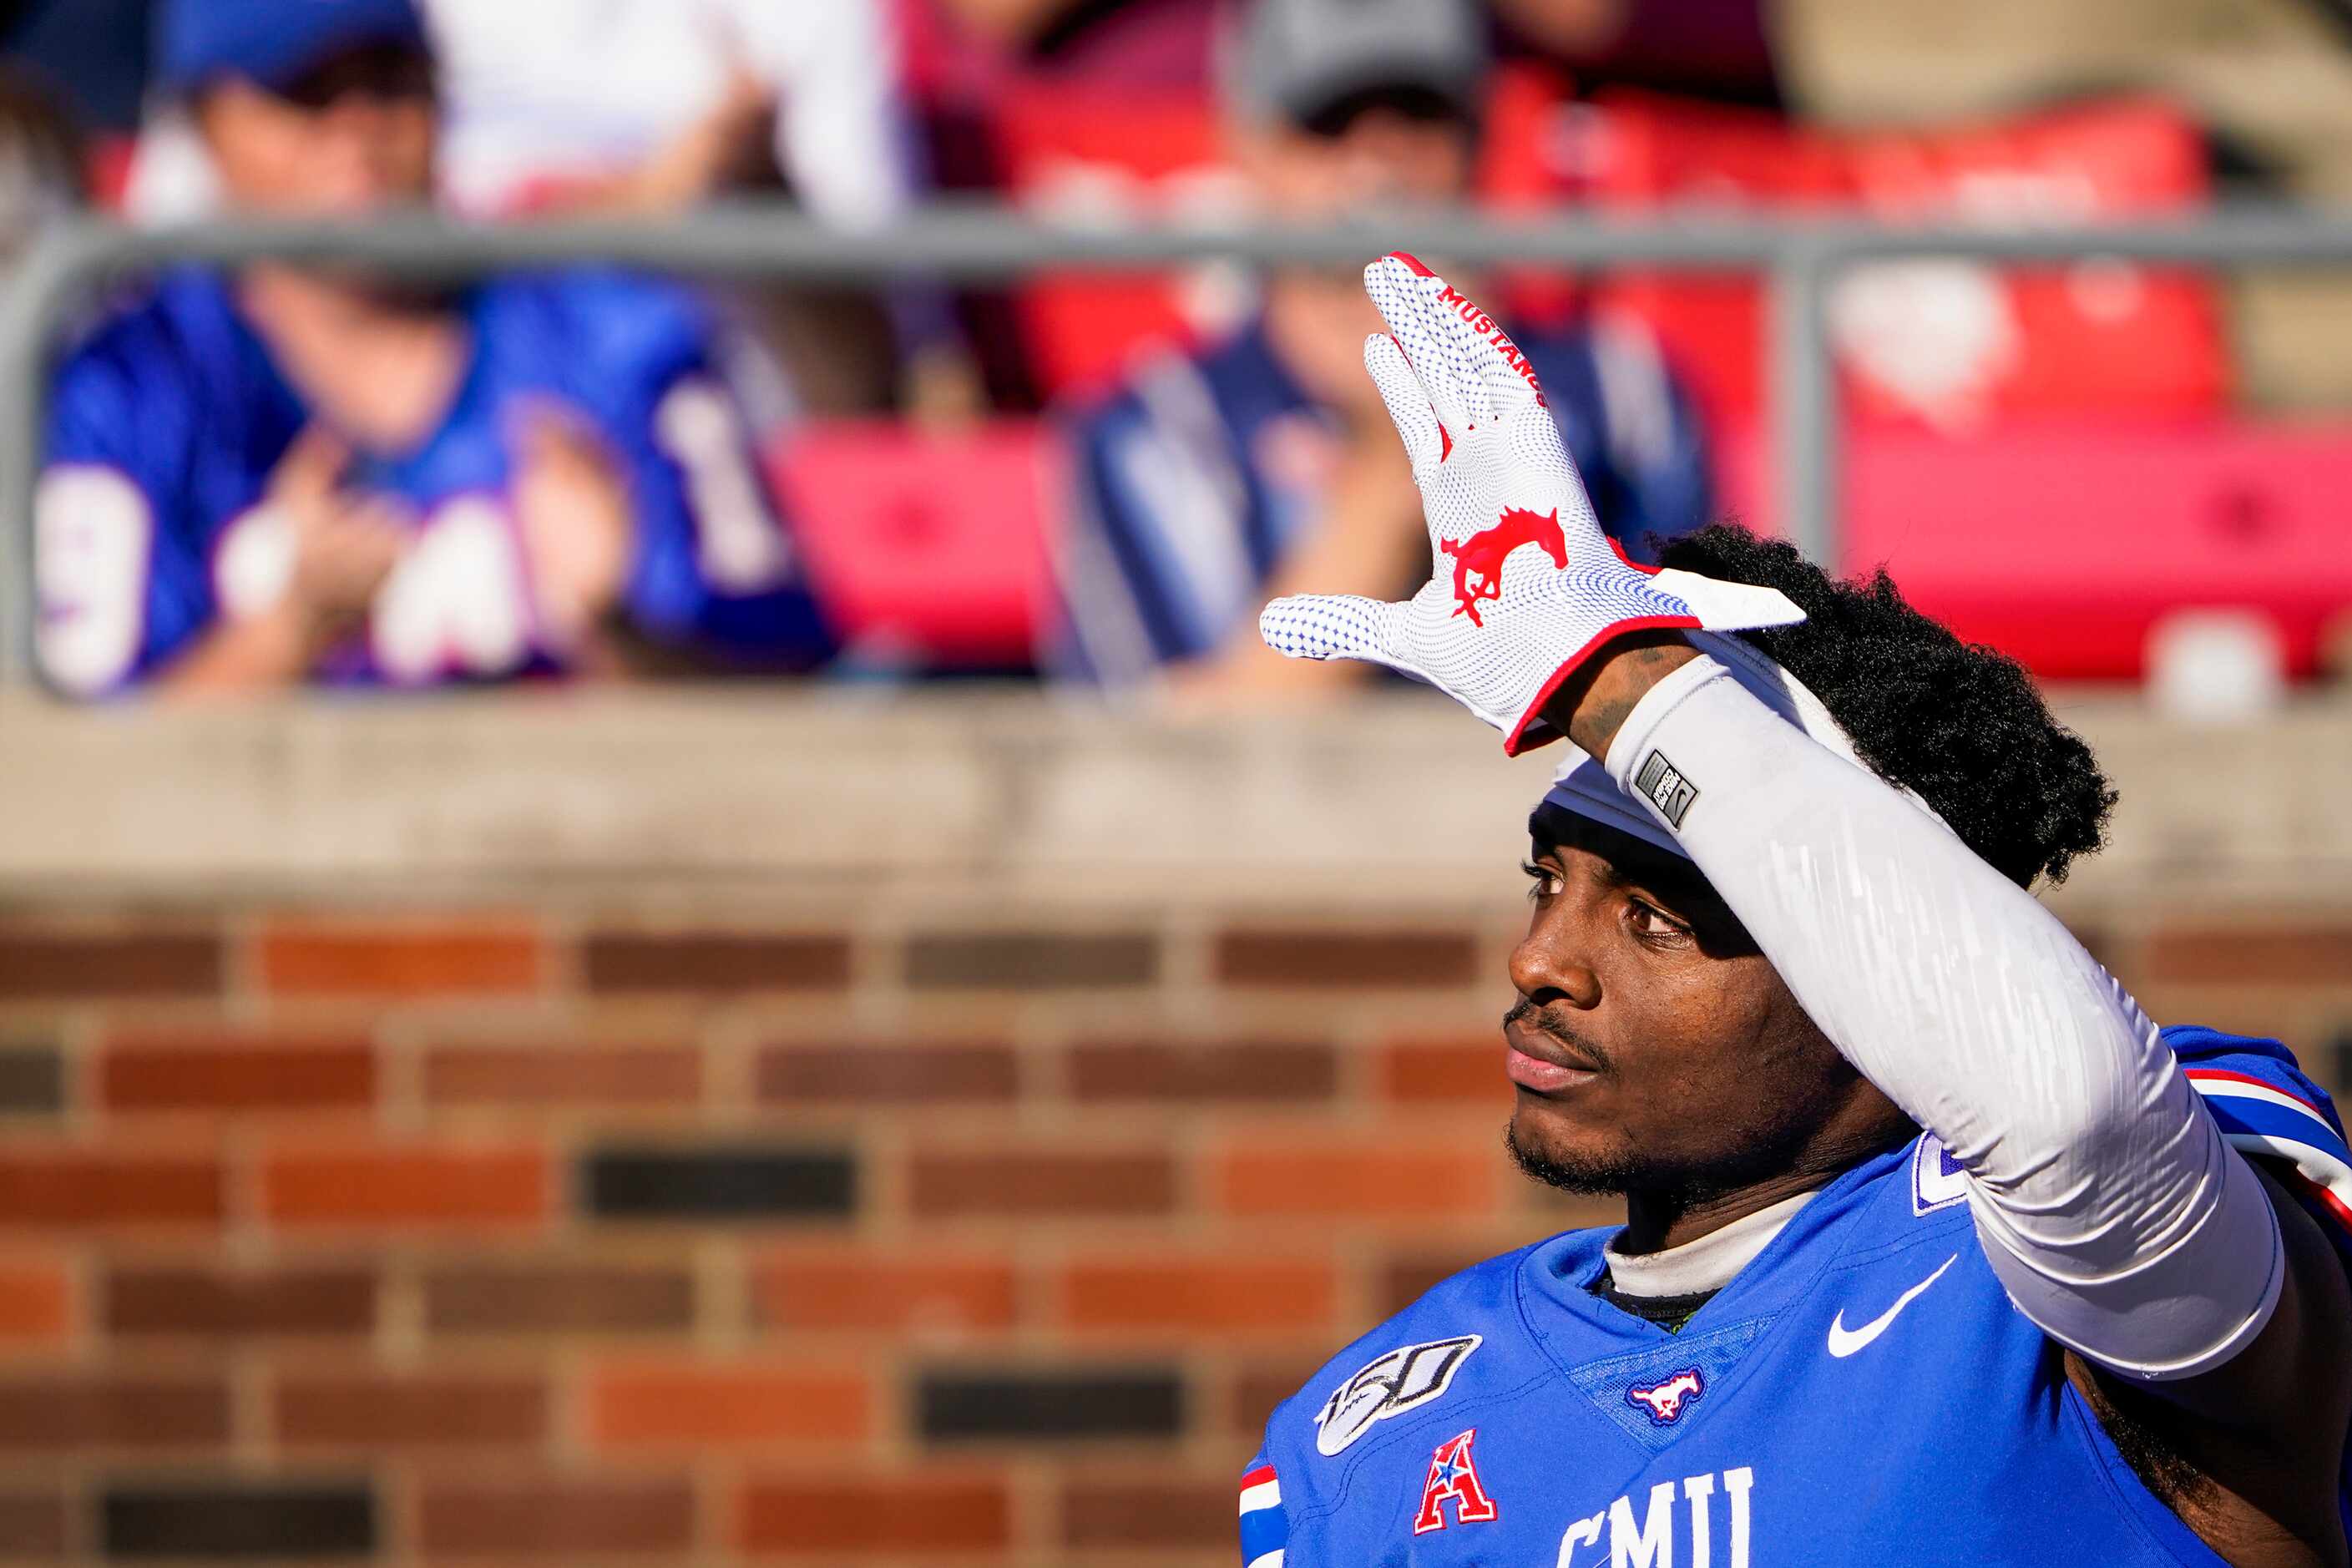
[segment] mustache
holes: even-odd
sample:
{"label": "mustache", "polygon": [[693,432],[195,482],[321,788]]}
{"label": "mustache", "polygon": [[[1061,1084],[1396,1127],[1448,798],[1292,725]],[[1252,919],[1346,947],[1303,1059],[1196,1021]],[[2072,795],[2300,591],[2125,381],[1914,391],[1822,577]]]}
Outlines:
{"label": "mustache", "polygon": [[1601,1070],[1613,1070],[1613,1064],[1608,1053],[1590,1038],[1549,1013],[1546,1008],[1523,996],[1507,1010],[1502,1020],[1502,1026],[1506,1031],[1517,1025],[1523,1025],[1557,1041],[1569,1051]]}

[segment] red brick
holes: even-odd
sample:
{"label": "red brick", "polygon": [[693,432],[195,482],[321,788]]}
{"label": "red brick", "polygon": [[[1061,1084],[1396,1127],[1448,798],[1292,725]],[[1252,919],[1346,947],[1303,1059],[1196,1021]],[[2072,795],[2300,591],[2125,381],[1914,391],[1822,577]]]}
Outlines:
{"label": "red brick", "polygon": [[549,1212],[551,1183],[548,1156],[538,1147],[503,1145],[489,1147],[381,1148],[347,1151],[284,1151],[267,1156],[262,1168],[264,1212],[280,1225],[379,1226],[504,1226],[537,1223]]}
{"label": "red brick", "polygon": [[363,1041],[332,1038],[261,1042],[193,1036],[178,1039],[141,1037],[110,1042],[100,1059],[99,1093],[101,1103],[115,1110],[306,1110],[368,1106],[375,1095],[374,1055]]}
{"label": "red brick", "polygon": [[216,1447],[228,1441],[230,1415],[229,1391],[219,1378],[100,1373],[58,1374],[0,1380],[0,1450],[54,1457],[78,1449],[147,1449]]}
{"label": "red brick", "polygon": [[772,1047],[761,1054],[757,1068],[757,1093],[761,1101],[785,1104],[832,1103],[910,1104],[946,1101],[1006,1101],[1017,1091],[1013,1052],[1003,1045],[868,1046],[787,1046]]}
{"label": "red brick", "polygon": [[701,1053],[687,1047],[442,1047],[428,1051],[424,1059],[424,1089],[426,1100],[436,1105],[474,1104],[517,1108],[599,1105],[690,1105],[700,1098],[702,1084]]}
{"label": "red brick", "polygon": [[216,1161],[204,1156],[152,1156],[68,1148],[0,1150],[0,1226],[78,1229],[109,1226],[215,1226],[223,1213],[222,1171]]}
{"label": "red brick", "polygon": [[1084,1101],[1135,1100],[1159,1103],[1328,1100],[1337,1083],[1337,1057],[1328,1046],[1276,1042],[1088,1044],[1075,1047],[1070,1058],[1071,1091]]}
{"label": "red brick", "polygon": [[1235,1214],[1414,1220],[1490,1214],[1496,1208],[1503,1174],[1501,1155],[1486,1142],[1419,1147],[1399,1137],[1375,1132],[1335,1146],[1312,1147],[1286,1138],[1227,1149],[1215,1165],[1215,1190],[1222,1206]]}
{"label": "red brick", "polygon": [[417,1545],[426,1555],[604,1557],[643,1553],[688,1554],[694,1542],[696,1505],[693,1486],[686,1477],[564,1476],[487,1479],[469,1477],[429,1478],[419,1486]]}
{"label": "red brick", "polygon": [[71,1273],[61,1263],[16,1260],[0,1264],[0,1342],[16,1345],[63,1340],[71,1327],[75,1295]]}
{"label": "red brick", "polygon": [[650,1361],[635,1359],[596,1367],[586,1381],[586,1411],[592,1441],[609,1450],[753,1447],[784,1443],[852,1443],[865,1440],[872,1426],[873,1391],[864,1377],[835,1369],[787,1368],[759,1362]]}
{"label": "red brick", "polygon": [[[1276,1407],[1304,1389],[1308,1380],[1320,1370],[1330,1346],[1327,1343],[1286,1358],[1252,1361],[1235,1369],[1226,1383],[1226,1406],[1235,1440],[1255,1445]],[[1306,1389],[1320,1397],[1322,1390]]]}
{"label": "red brick", "polygon": [[1061,1276],[1059,1298],[1064,1320],[1076,1330],[1156,1330],[1212,1336],[1324,1328],[1334,1320],[1337,1292],[1334,1271],[1328,1260],[1275,1257],[1203,1257],[1089,1258],[1071,1264]]}
{"label": "red brick", "polygon": [[1160,943],[1153,935],[1092,931],[935,931],[911,935],[906,946],[906,983],[919,989],[958,988],[1039,991],[1134,987],[1153,984],[1160,972]]}
{"label": "red brick", "polygon": [[273,1425],[278,1441],[290,1448],[538,1445],[547,1434],[549,1404],[546,1387],[538,1378],[438,1373],[409,1377],[363,1372],[340,1375],[287,1373],[272,1393]]}
{"label": "red brick", "polygon": [[1233,1519],[1234,1479],[1205,1477],[1191,1481],[1073,1479],[1064,1484],[1060,1510],[1064,1545],[1076,1551],[1170,1550],[1230,1551],[1236,1526]]}
{"label": "red brick", "polygon": [[66,1053],[57,1029],[35,1028],[0,1041],[0,1117],[51,1117],[66,1110],[67,1087]]}
{"label": "red brick", "polygon": [[834,1553],[971,1553],[1002,1551],[1011,1544],[1011,1501],[1003,1481],[994,1479],[921,1476],[852,1479],[835,1474],[805,1478],[755,1479],[743,1488],[738,1514],[740,1548],[750,1554],[803,1556]]}
{"label": "red brick", "polygon": [[890,1256],[847,1250],[796,1249],[770,1256],[760,1263],[753,1275],[754,1311],[763,1322],[784,1329],[852,1330],[891,1334],[932,1331],[995,1330],[1011,1326],[1015,1313],[1015,1276],[1009,1261],[921,1252]]}
{"label": "red brick", "polygon": [[1164,1214],[1174,1206],[1175,1173],[1171,1158],[1154,1152],[1061,1152],[1030,1149],[987,1152],[919,1152],[913,1158],[909,1187],[914,1212],[924,1216],[1123,1215]]}
{"label": "red brick", "polygon": [[541,984],[543,967],[541,941],[534,931],[511,925],[457,922],[445,926],[288,925],[267,931],[259,940],[258,964],[263,983],[272,991],[291,994],[354,996],[425,996],[527,993]]}
{"label": "red brick", "polygon": [[423,1281],[426,1326],[436,1334],[497,1334],[620,1333],[685,1331],[691,1326],[695,1299],[694,1278],[684,1265],[549,1261],[545,1262],[451,1264],[427,1271]]}
{"label": "red brick", "polygon": [[2352,925],[2321,926],[2286,925],[2265,927],[2251,922],[2221,927],[2166,926],[2148,938],[2140,964],[2150,981],[2168,984],[2214,983],[2243,986],[2263,984],[2345,984],[2352,982]]}
{"label": "red brick", "polygon": [[0,1542],[9,1559],[18,1561],[60,1559],[67,1554],[69,1522],[67,1500],[61,1489],[13,1488],[0,1492]]}
{"label": "red brick", "polygon": [[1378,989],[1459,985],[1475,979],[1476,943],[1472,934],[1460,931],[1349,931],[1255,929],[1229,931],[1219,938],[1215,951],[1215,973],[1221,983],[1236,986],[1332,987]]}
{"label": "red brick", "polygon": [[1380,1093],[1385,1098],[1414,1105],[1441,1101],[1465,1101],[1502,1108],[1509,1104],[1512,1089],[1504,1071],[1505,1047],[1498,1030],[1475,1038],[1403,1041],[1385,1046],[1379,1054],[1377,1073]]}
{"label": "red brick", "polygon": [[222,988],[224,969],[220,941],[210,932],[141,931],[94,933],[0,930],[0,996],[10,999],[49,996],[132,998],[186,996],[217,994]]}
{"label": "red brick", "polygon": [[676,933],[604,932],[589,936],[583,950],[583,964],[588,986],[598,991],[719,992],[841,989],[848,983],[849,943],[836,933],[751,934],[704,931]]}
{"label": "red brick", "polygon": [[108,1273],[104,1291],[106,1331],[119,1336],[176,1336],[210,1340],[260,1336],[365,1336],[375,1327],[376,1276],[365,1268],[335,1268],[237,1270],[202,1267],[119,1267]]}

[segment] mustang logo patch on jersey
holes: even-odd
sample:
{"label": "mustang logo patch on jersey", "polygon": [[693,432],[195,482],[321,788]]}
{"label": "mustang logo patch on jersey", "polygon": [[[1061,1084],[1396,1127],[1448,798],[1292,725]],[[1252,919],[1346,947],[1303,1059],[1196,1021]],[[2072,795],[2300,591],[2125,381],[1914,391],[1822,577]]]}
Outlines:
{"label": "mustang logo patch on jersey", "polygon": [[1401,1347],[1374,1359],[1334,1391],[1316,1416],[1318,1451],[1327,1457],[1337,1456],[1362,1436],[1374,1424],[1434,1401],[1445,1393],[1457,1369],[1482,1342],[1482,1336],[1471,1334]]}
{"label": "mustang logo patch on jersey", "polygon": [[1446,1528],[1444,1503],[1450,1500],[1455,1504],[1455,1523],[1465,1524],[1493,1521],[1500,1512],[1477,1474],[1472,1450],[1475,1434],[1475,1427],[1443,1443],[1433,1453],[1414,1524],[1416,1535]]}
{"label": "mustang logo patch on jersey", "polygon": [[1688,1368],[1676,1372],[1663,1381],[1652,1385],[1634,1385],[1626,1390],[1626,1400],[1645,1409],[1653,1424],[1663,1426],[1672,1424],[1679,1418],[1688,1401],[1694,1400],[1705,1393],[1705,1381],[1698,1368]]}

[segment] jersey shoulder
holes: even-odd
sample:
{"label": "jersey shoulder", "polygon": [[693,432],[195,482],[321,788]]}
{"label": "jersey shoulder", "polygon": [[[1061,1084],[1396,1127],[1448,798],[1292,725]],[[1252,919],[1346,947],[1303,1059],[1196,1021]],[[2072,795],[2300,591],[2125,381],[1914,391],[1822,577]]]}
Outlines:
{"label": "jersey shoulder", "polygon": [[2159,1031],[2160,1038],[2173,1053],[2189,1081],[2207,1096],[2209,1103],[2218,1098],[2247,1097],[2244,1091],[2263,1090],[2291,1098],[2317,1116],[2341,1141],[2344,1126],[2331,1096],[2304,1071],[2293,1052],[2278,1040],[2233,1035],[2201,1026],[2168,1026]]}
{"label": "jersey shoulder", "polygon": [[1484,1261],[1438,1283],[1409,1306],[1332,1356],[1296,1394],[1277,1406],[1267,1424],[1265,1446],[1250,1468],[1277,1478],[1289,1520],[1334,1510],[1359,1469],[1386,1459],[1416,1469],[1426,1465],[1430,1448],[1454,1429],[1431,1436],[1428,1430],[1457,1420],[1465,1426],[1476,1418],[1474,1406],[1489,1404],[1552,1372],[1551,1364],[1525,1326],[1520,1298],[1522,1269],[1537,1247],[1557,1245],[1556,1238]]}
{"label": "jersey shoulder", "polygon": [[481,285],[472,307],[488,351],[512,366],[535,360],[548,376],[586,398],[646,391],[709,358],[713,325],[695,296],[672,283],[620,269],[586,268],[505,276]]}
{"label": "jersey shoulder", "polygon": [[[1065,411],[1058,419],[1069,449],[1074,453],[1089,514],[1119,536],[1162,534],[1181,516],[1193,521],[1212,498],[1238,496],[1246,486],[1239,467],[1244,454],[1234,439],[1227,398],[1200,353],[1164,345],[1139,355],[1118,384]],[[1218,476],[1219,483],[1171,489],[1165,477],[1172,467],[1187,473]],[[1132,557],[1139,562],[1157,562],[1158,554],[1140,551]]]}
{"label": "jersey shoulder", "polygon": [[2347,1148],[2343,1123],[2331,1097],[2305,1073],[2291,1051],[2276,1040],[2231,1035],[2202,1026],[2173,1026],[2159,1032],[2228,1142],[2244,1154],[2285,1163],[2288,1184],[2352,1260],[2352,1148]]}
{"label": "jersey shoulder", "polygon": [[50,401],[55,460],[89,460],[120,458],[123,447],[143,447],[184,426],[199,405],[245,374],[249,340],[236,323],[226,295],[215,280],[201,274],[174,272],[118,302],[63,357],[55,374]]}
{"label": "jersey shoulder", "polygon": [[1313,404],[1273,350],[1262,322],[1252,321],[1203,345],[1162,344],[1137,356],[1118,385],[1080,408],[1068,423],[1074,431],[1098,443],[1146,431],[1194,454],[1214,447],[1234,457],[1254,430],[1275,417],[1310,411]]}

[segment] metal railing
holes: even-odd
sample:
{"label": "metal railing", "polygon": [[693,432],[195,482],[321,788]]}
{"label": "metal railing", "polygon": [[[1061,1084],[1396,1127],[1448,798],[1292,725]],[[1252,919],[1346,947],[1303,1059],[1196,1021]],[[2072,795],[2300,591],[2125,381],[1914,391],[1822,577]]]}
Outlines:
{"label": "metal railing", "polygon": [[0,424],[0,682],[22,681],[29,668],[30,502],[42,447],[46,386],[59,322],[70,302],[100,280],[177,261],[354,263],[404,277],[446,278],[593,259],[688,274],[838,284],[926,278],[958,282],[997,281],[1039,270],[1132,271],[1216,259],[1259,266],[1354,264],[1396,248],[1461,265],[1531,264],[1581,270],[1626,267],[1764,273],[1770,284],[1771,411],[1783,526],[1810,556],[1835,561],[1839,542],[1837,391],[1826,311],[1832,282],[1857,262],[1934,257],[2023,262],[2094,258],[2203,266],[2352,264],[2352,219],[2270,209],[2225,210],[2182,221],[2122,225],[1897,227],[1859,223],[1670,217],[1637,225],[1571,213],[1526,220],[1466,210],[1314,229],[1265,225],[1098,227],[1051,224],[993,206],[939,206],[876,231],[833,230],[785,208],[716,208],[663,226],[573,223],[480,226],[405,216],[359,227],[238,221],[150,231],[85,219],[55,226],[24,254],[0,302],[0,386],[15,395]]}

